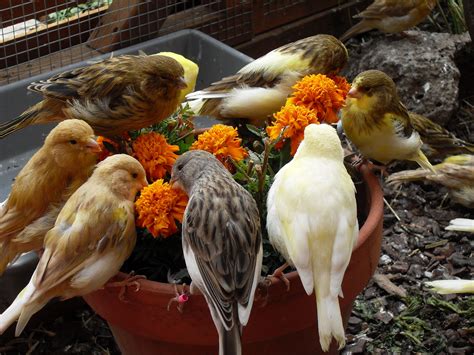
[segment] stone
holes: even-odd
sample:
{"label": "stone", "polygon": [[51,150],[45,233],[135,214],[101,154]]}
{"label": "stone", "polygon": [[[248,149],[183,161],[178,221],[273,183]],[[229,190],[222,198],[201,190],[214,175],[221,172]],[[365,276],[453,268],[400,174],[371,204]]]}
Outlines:
{"label": "stone", "polygon": [[396,35],[389,36],[378,34],[369,37],[368,41],[351,45],[355,40],[350,41],[348,45],[349,55],[349,63],[342,73],[350,82],[360,72],[371,69],[377,69],[383,71],[391,77],[397,85],[398,90],[401,100],[409,110],[425,116],[442,125],[446,125],[456,112],[458,105],[460,71],[455,62],[456,55],[465,50],[470,40],[469,34],[455,35],[444,33],[435,33],[415,30],[406,32],[408,36]]}

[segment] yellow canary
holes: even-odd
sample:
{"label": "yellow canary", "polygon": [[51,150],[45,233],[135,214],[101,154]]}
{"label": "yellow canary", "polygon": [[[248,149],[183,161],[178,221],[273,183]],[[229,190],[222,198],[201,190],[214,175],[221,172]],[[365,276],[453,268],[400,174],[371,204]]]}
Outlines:
{"label": "yellow canary", "polygon": [[0,124],[0,139],[28,125],[60,121],[69,118],[81,119],[89,123],[97,134],[107,136],[116,136],[126,131],[135,130],[149,126],[164,119],[173,113],[179,104],[180,92],[187,86],[184,76],[184,69],[176,60],[168,56],[154,55],[125,55],[107,59],[84,67],[74,69],[55,75],[47,80],[32,83],[27,89],[43,94],[43,100],[30,108],[18,117],[8,122]]}
{"label": "yellow canary", "polygon": [[181,55],[173,52],[162,52],[155,54],[158,55],[170,57],[176,60],[180,64],[181,64],[184,70],[184,79],[186,83],[186,88],[182,89],[180,95],[179,102],[183,102],[186,96],[194,90],[196,84],[197,78],[199,72],[199,68],[197,64]]}
{"label": "yellow canary", "polygon": [[348,93],[345,105],[341,110],[342,126],[346,135],[350,140],[366,158],[375,160],[383,164],[387,164],[394,160],[408,160],[417,162],[423,168],[433,170],[432,166],[421,150],[422,142],[419,134],[413,127],[408,111],[400,101],[395,84],[389,76],[379,70],[371,70],[360,73],[354,80],[351,89]]}
{"label": "yellow canary", "polygon": [[55,217],[59,211],[58,207],[80,186],[88,179],[96,162],[100,147],[94,139],[92,128],[85,122],[80,120],[66,120],[57,125],[46,138],[43,146],[37,151],[20,172],[13,183],[11,191],[0,212],[0,275],[4,272],[8,264],[22,253],[32,250],[40,249],[43,245],[44,233],[52,227]]}
{"label": "yellow canary", "polygon": [[300,79],[306,75],[313,74],[322,74],[335,75],[346,65],[348,58],[348,52],[344,45],[333,36],[320,34],[293,42],[278,48],[255,60],[242,68],[234,75],[224,78],[205,89],[193,93],[187,96],[187,100],[195,100],[190,102],[191,109],[197,114],[212,116],[218,119],[231,122],[235,119],[245,119],[256,125],[261,125],[265,124],[267,117],[278,111],[284,105],[287,98],[292,92],[292,86]]}
{"label": "yellow canary", "polygon": [[376,0],[363,11],[354,17],[362,20],[352,27],[339,38],[343,42],[354,36],[371,30],[376,29],[385,33],[396,33],[405,31],[417,25],[425,19],[436,5],[437,0]]}
{"label": "yellow canary", "polygon": [[[327,124],[310,124],[304,130],[304,138],[293,159],[278,172],[268,194],[267,205],[267,228],[270,241],[291,266],[295,266],[305,290],[308,295],[315,291],[317,307],[319,338],[322,350],[327,352],[333,337],[337,340],[340,350],[345,344],[345,337],[338,297],[342,295],[342,281],[358,236],[357,210],[354,185],[344,165],[344,158],[342,146],[335,130]],[[323,195],[326,198],[316,198]]]}
{"label": "yellow canary", "polygon": [[52,298],[60,297],[64,300],[89,293],[103,286],[119,269],[133,249],[136,239],[133,202],[138,191],[147,185],[144,169],[137,160],[127,155],[119,154],[107,158],[98,164],[91,177],[67,201],[59,214],[54,226],[46,235],[44,242],[44,252],[29,283],[20,293],[9,308],[0,317],[0,335],[13,323],[18,320],[15,335],[19,336],[33,314],[37,312]]}

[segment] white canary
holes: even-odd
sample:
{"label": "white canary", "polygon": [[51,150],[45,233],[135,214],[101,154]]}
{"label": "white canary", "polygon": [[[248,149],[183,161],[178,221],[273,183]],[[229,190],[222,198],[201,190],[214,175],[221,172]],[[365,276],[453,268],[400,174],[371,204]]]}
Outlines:
{"label": "white canary", "polygon": [[311,124],[305,128],[304,138],[293,159],[278,172],[268,194],[267,205],[267,226],[270,242],[284,257],[290,265],[296,267],[302,283],[308,295],[315,291],[317,306],[319,337],[322,351],[328,351],[333,336],[337,340],[340,350],[345,344],[345,336],[338,299],[342,294],[342,281],[358,236],[357,210],[354,185],[343,163],[343,148],[336,132],[331,126]]}

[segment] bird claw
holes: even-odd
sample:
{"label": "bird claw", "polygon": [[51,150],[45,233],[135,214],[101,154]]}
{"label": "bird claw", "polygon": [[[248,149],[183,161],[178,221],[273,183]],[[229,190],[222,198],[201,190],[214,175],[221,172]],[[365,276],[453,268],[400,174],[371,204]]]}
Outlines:
{"label": "bird claw", "polygon": [[132,286],[136,287],[135,288],[134,292],[138,292],[140,289],[140,284],[137,280],[146,279],[146,276],[142,275],[136,275],[132,272],[127,278],[121,281],[110,282],[105,285],[105,287],[120,287],[120,290],[118,296],[119,300],[123,302],[128,302],[125,297],[125,294],[127,287]]}
{"label": "bird claw", "polygon": [[272,283],[272,278],[277,278],[281,280],[285,284],[287,293],[290,289],[290,282],[283,272],[289,265],[285,263],[274,271],[274,273],[265,277],[261,278],[257,286],[259,293],[257,297],[263,299],[261,307],[267,306],[269,294],[268,290]]}
{"label": "bird claw", "polygon": [[182,285],[183,291],[179,293],[178,289],[177,284],[174,284],[174,287],[176,296],[171,298],[168,303],[167,308],[168,311],[170,311],[170,307],[173,303],[177,302],[177,308],[180,313],[184,313],[183,312],[184,305],[189,299],[190,294],[185,290],[186,283]]}

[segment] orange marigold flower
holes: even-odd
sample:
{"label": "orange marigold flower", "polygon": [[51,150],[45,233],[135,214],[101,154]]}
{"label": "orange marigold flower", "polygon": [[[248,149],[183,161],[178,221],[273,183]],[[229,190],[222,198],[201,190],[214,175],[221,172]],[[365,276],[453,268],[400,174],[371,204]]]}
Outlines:
{"label": "orange marigold flower", "polygon": [[99,161],[101,161],[110,156],[114,154],[114,152],[112,152],[108,149],[107,149],[105,144],[104,143],[104,142],[113,146],[114,150],[118,152],[119,146],[116,142],[115,142],[107,138],[102,136],[98,136],[97,141],[101,149],[101,151],[99,155]]}
{"label": "orange marigold flower", "polygon": [[211,153],[225,165],[227,169],[232,170],[234,166],[230,163],[229,158],[231,158],[236,161],[240,161],[249,155],[247,152],[241,145],[242,141],[238,136],[237,128],[220,124],[215,125],[205,132],[199,135],[197,139],[189,149],[196,150],[204,150]]}
{"label": "orange marigold flower", "polygon": [[334,123],[338,121],[337,112],[343,105],[345,101],[344,86],[342,80],[338,79],[342,87],[339,87],[333,79],[321,74],[306,76],[293,86],[294,92],[287,102],[300,106],[305,106],[316,111],[321,122]]}
{"label": "orange marigold flower", "polygon": [[[284,139],[290,139],[291,143],[291,153],[293,156],[304,137],[304,130],[307,125],[314,123],[319,123],[317,115],[315,111],[305,106],[299,106],[289,103],[287,103],[280,111],[274,114],[275,120],[272,125],[267,127],[267,133],[272,140],[277,139],[283,129],[286,129],[282,137]],[[283,141],[277,147],[281,148]]]}
{"label": "orange marigold flower", "polygon": [[155,238],[161,236],[165,238],[170,236],[179,231],[175,221],[182,223],[184,213],[188,200],[187,195],[181,190],[172,188],[170,184],[165,182],[161,178],[152,184],[142,189],[141,194],[135,203],[135,208],[137,212],[137,218],[136,222],[137,226],[147,228]]}
{"label": "orange marigold flower", "polygon": [[139,136],[133,143],[133,149],[135,156],[143,166],[147,174],[147,177],[153,181],[165,177],[166,173],[170,173],[173,165],[178,156],[175,152],[179,151],[179,147],[176,145],[172,145],[168,144],[164,136],[155,132],[150,132]]}
{"label": "orange marigold flower", "polygon": [[335,83],[337,87],[338,91],[343,97],[345,100],[347,96],[347,94],[351,88],[351,86],[349,82],[347,81],[345,77],[339,76],[332,76],[331,78]]}

